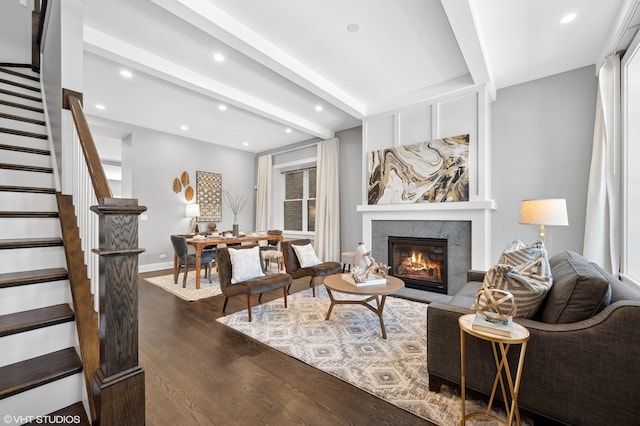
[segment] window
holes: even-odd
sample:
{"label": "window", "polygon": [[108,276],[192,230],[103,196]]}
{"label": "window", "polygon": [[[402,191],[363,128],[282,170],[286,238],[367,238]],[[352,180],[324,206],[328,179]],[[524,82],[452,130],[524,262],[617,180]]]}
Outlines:
{"label": "window", "polygon": [[284,229],[288,231],[299,231],[314,232],[315,228],[316,167],[315,167],[284,172],[284,195],[283,217]]}

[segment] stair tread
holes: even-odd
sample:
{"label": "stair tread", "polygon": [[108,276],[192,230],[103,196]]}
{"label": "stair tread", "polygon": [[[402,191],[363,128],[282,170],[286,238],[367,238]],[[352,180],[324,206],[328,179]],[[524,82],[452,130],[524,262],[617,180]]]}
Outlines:
{"label": "stair tread", "polygon": [[29,137],[39,139],[46,139],[49,137],[45,134],[32,132],[20,130],[1,127],[0,128],[0,133],[4,133],[21,136]]}
{"label": "stair tread", "polygon": [[6,336],[45,327],[72,321],[74,318],[74,313],[68,304],[60,304],[31,310],[18,312],[4,315],[0,315],[0,337]]}
{"label": "stair tread", "polygon": [[27,153],[42,155],[50,155],[50,151],[47,149],[41,149],[37,148],[25,147],[13,145],[4,144],[0,144],[0,149],[10,151],[22,152]]}
{"label": "stair tread", "polygon": [[45,121],[31,118],[27,117],[24,117],[6,113],[0,112],[0,118],[8,119],[12,120],[25,122],[39,125],[44,126],[46,125]]}
{"label": "stair tread", "polygon": [[51,382],[77,373],[82,371],[82,363],[75,349],[73,348],[67,348],[55,352],[16,363],[0,367],[0,399],[8,397]]}
{"label": "stair tread", "polygon": [[13,86],[18,87],[36,92],[40,92],[40,87],[36,87],[29,85],[20,83],[2,78],[0,78],[0,83],[7,84]]}
{"label": "stair tread", "polygon": [[9,90],[0,88],[0,93],[16,97],[18,97],[36,102],[42,102],[42,98],[25,94],[22,93]]}
{"label": "stair tread", "polygon": [[62,246],[64,241],[60,238],[22,238],[20,239],[4,239],[0,240],[0,249],[7,249],[28,248],[39,247]]}
{"label": "stair tread", "polygon": [[48,173],[53,173],[53,168],[49,167],[35,166],[24,165],[18,164],[0,163],[0,169],[14,170],[25,171],[37,172]]}
{"label": "stair tread", "polygon": [[0,217],[3,218],[55,218],[59,217],[59,213],[56,211],[0,211]]}
{"label": "stair tread", "polygon": [[25,424],[33,424],[49,426],[60,426],[60,422],[55,422],[56,417],[60,418],[61,417],[66,419],[71,417],[74,425],[89,426],[90,424],[86,411],[82,402],[78,402],[69,406],[68,406],[49,414],[49,418],[56,423],[46,422],[47,418],[43,416],[41,419],[35,420]]}
{"label": "stair tread", "polygon": [[51,268],[47,269],[44,269],[6,273],[0,274],[0,288],[24,285],[68,279],[68,274],[66,269],[62,268]]}
{"label": "stair tread", "polygon": [[30,80],[39,82],[41,80],[37,77],[29,75],[16,71],[7,69],[7,68],[0,67],[0,72],[6,73],[9,74]]}
{"label": "stair tread", "polygon": [[56,192],[55,188],[41,187],[14,186],[8,185],[0,185],[0,192],[21,192],[36,193],[51,194],[55,194]]}
{"label": "stair tread", "polygon": [[35,107],[22,104],[8,101],[1,99],[0,100],[0,105],[10,106],[11,107],[29,110],[35,112],[44,113],[44,109],[39,107]]}

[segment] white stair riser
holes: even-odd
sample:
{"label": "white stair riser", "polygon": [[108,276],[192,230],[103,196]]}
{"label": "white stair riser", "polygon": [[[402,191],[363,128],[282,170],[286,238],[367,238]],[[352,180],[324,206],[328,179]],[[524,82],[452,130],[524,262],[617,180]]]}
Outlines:
{"label": "white stair riser", "polygon": [[0,150],[1,161],[2,163],[46,167],[51,167],[51,157],[48,155],[36,154],[24,152],[8,150]]}
{"label": "white stair riser", "polygon": [[[30,193],[4,191],[0,191],[0,204],[4,210],[21,211],[57,211],[57,202],[54,194]],[[22,184],[16,184],[20,186],[26,186]],[[6,185],[9,183],[0,183]]]}
{"label": "white stair riser", "polygon": [[[0,412],[5,425],[16,425],[23,424],[28,421],[38,420],[34,418],[30,419],[20,418],[20,416],[43,416],[75,403],[79,401],[83,400],[84,378],[82,372],[70,376],[10,397],[0,400]],[[76,424],[72,420],[62,424]]]}
{"label": "white stair riser", "polygon": [[0,250],[0,273],[6,273],[24,271],[38,269],[61,268],[66,268],[66,262],[64,254],[64,249],[61,245],[54,247],[29,248]]}
{"label": "white stair riser", "polygon": [[[41,134],[45,134],[46,130],[45,126],[28,122],[0,117],[0,127],[18,130],[31,132]],[[13,115],[24,116],[19,114],[18,114]]]}
{"label": "white stair riser", "polygon": [[60,223],[58,218],[0,218],[0,239],[38,238],[62,238]]}
{"label": "white stair riser", "polygon": [[0,366],[4,366],[43,355],[77,345],[77,335],[75,322],[69,322],[11,335],[0,338],[0,345],[3,349],[0,353]]}
{"label": "white stair riser", "polygon": [[72,300],[69,281],[67,279],[58,281],[39,283],[3,288],[0,292],[0,315],[4,315],[12,313],[35,309],[60,304],[67,304],[72,305]]}
{"label": "white stair riser", "polygon": [[[39,73],[34,71],[30,67],[25,67],[6,65],[1,68],[8,70],[17,72],[21,74],[34,77],[39,78]],[[5,73],[0,73],[0,75],[5,75],[4,79],[15,81],[23,82],[27,82],[31,80],[29,80],[19,76],[16,76]]]}
{"label": "white stair riser", "polygon": [[[8,105],[0,104],[0,112],[18,116],[40,120],[44,120],[44,113],[30,110],[22,108],[14,107]],[[19,101],[20,98],[5,96],[0,95],[0,99],[17,104],[22,104]],[[37,107],[42,109],[42,104],[35,103],[33,106]]]}
{"label": "white stair riser", "polygon": [[9,185],[32,186],[50,188],[54,188],[54,182],[53,173],[46,173],[18,170],[6,169],[0,169],[0,184]]}

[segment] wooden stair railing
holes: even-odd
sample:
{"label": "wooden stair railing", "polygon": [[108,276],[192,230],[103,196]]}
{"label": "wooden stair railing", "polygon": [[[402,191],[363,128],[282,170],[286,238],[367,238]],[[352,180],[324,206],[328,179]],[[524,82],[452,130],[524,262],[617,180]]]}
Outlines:
{"label": "wooden stair railing", "polygon": [[[136,199],[113,198],[105,175],[87,122],[82,109],[81,94],[63,89],[63,107],[71,111],[89,176],[97,204],[89,207],[98,217],[99,248],[91,249],[99,258],[99,361],[95,363],[93,350],[82,350],[82,341],[84,334],[91,341],[92,335],[90,328],[82,324],[78,326],[83,362],[86,353],[89,362],[87,374],[92,376],[93,388],[87,393],[95,398],[95,416],[92,420],[102,426],[141,425],[145,424],[145,400],[144,371],[138,364],[138,255],[145,250],[138,248],[138,216],[147,209],[139,205]],[[68,262],[70,281],[76,281],[86,289],[88,285],[79,282],[86,279],[87,271],[80,266],[73,265]],[[91,302],[85,299],[86,290],[84,296],[78,295],[79,309],[90,310],[95,315]],[[70,199],[59,197],[61,204],[60,213],[62,217],[68,211]],[[91,322],[88,312],[83,312],[84,321]],[[71,231],[69,238],[78,240],[78,234]],[[67,235],[63,232],[66,252]]]}

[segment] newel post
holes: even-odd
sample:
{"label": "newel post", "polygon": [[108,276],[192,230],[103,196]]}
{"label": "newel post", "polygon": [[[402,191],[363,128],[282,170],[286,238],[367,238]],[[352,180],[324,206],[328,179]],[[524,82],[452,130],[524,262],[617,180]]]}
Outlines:
{"label": "newel post", "polygon": [[108,198],[99,200],[99,205],[90,207],[99,217],[99,248],[92,250],[99,255],[100,297],[99,329],[100,349],[100,366],[94,375],[94,393],[98,423],[102,426],[145,425],[145,394],[144,371],[138,364],[138,255],[145,250],[138,248],[138,217],[147,207],[137,205],[137,199],[124,199]]}

